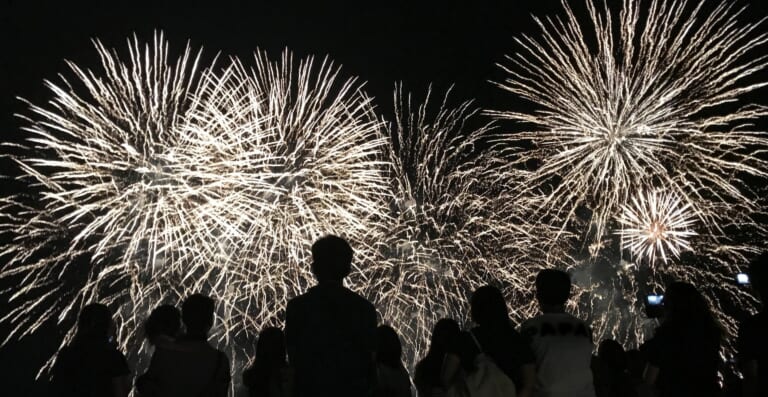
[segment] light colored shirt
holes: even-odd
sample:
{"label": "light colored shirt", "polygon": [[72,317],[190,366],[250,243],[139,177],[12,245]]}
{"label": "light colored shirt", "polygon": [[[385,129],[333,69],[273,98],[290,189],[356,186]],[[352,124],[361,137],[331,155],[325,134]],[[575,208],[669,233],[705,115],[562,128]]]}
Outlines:
{"label": "light colored shirt", "polygon": [[532,348],[536,357],[536,369],[537,373],[536,392],[537,397],[595,397],[592,373],[590,367],[593,345],[591,331],[583,321],[567,313],[547,313],[530,319],[521,325],[521,334],[530,338]]}

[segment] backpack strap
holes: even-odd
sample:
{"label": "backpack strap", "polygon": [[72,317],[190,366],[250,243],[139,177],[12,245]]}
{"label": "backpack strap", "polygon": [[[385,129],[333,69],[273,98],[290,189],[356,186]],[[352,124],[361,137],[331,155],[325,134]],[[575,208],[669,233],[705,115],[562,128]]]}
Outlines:
{"label": "backpack strap", "polygon": [[474,334],[475,333],[471,330],[470,329],[469,333],[475,345],[478,349],[481,354],[484,353],[484,352],[481,345]]}

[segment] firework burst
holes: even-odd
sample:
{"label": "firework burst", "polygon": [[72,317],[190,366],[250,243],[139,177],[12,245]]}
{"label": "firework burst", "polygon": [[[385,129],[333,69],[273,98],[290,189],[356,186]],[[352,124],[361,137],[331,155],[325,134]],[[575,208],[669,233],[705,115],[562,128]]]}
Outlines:
{"label": "firework burst", "polygon": [[[708,228],[715,228],[724,208],[732,205],[749,213],[755,210],[755,198],[744,178],[766,176],[766,164],[755,152],[766,145],[766,134],[750,129],[755,120],[767,114],[764,106],[744,105],[729,108],[724,104],[737,102],[740,96],[765,85],[744,83],[745,79],[766,66],[766,56],[746,60],[744,55],[755,53],[767,40],[766,34],[756,34],[757,25],[737,23],[738,13],[727,3],[719,4],[708,14],[700,3],[692,9],[686,1],[652,1],[648,10],[641,12],[641,1],[625,0],[619,18],[613,18],[609,9],[601,11],[590,2],[586,3],[594,32],[585,31],[571,8],[565,3],[566,18],[537,22],[542,30],[541,38],[523,37],[517,40],[523,50],[507,58],[510,66],[503,66],[510,76],[498,86],[535,104],[539,109],[533,113],[493,112],[497,116],[532,125],[533,129],[504,137],[507,145],[531,141],[535,148],[518,154],[521,162],[541,164],[528,178],[523,196],[544,197],[534,204],[545,222],[559,223],[564,228],[585,222],[594,242],[605,237],[613,219],[638,191],[652,191],[657,183],[669,187]],[[578,208],[583,208],[590,214],[580,218]]]}
{"label": "firework burst", "polygon": [[616,233],[622,238],[622,247],[631,251],[641,262],[645,260],[652,263],[659,255],[665,263],[669,253],[677,257],[681,251],[692,249],[688,239],[696,235],[692,228],[695,222],[693,215],[688,211],[689,205],[682,205],[679,197],[654,191],[648,194],[632,198],[632,205],[623,205],[618,221],[622,228]]}
{"label": "firework burst", "polygon": [[[468,298],[476,287],[490,283],[502,288],[511,301],[521,302],[520,297],[527,293],[536,268],[530,264],[537,261],[537,257],[524,258],[522,252],[531,252],[531,230],[509,221],[501,209],[509,205],[502,193],[507,187],[497,185],[506,175],[500,175],[497,166],[502,162],[488,146],[492,125],[480,121],[477,109],[469,101],[452,108],[449,104],[449,92],[442,99],[434,98],[431,89],[421,103],[398,87],[395,93],[395,121],[390,124],[388,152],[392,167],[393,214],[382,234],[385,243],[384,258],[366,270],[376,275],[371,277],[367,295],[377,303],[384,322],[391,323],[406,340],[407,355],[412,366],[426,351],[431,330],[438,319],[449,317],[468,322]],[[529,316],[531,307],[522,305],[512,307],[512,315],[518,320]]]}
{"label": "firework burst", "polygon": [[258,53],[253,70],[234,60],[220,71],[198,68],[200,55],[187,49],[175,63],[169,63],[167,43],[159,35],[151,46],[131,41],[127,62],[96,41],[103,68],[101,75],[70,63],[76,79],[60,85],[47,83],[54,96],[47,107],[31,105],[24,145],[12,156],[32,197],[10,196],[3,199],[3,231],[12,237],[4,249],[3,277],[22,276],[21,287],[11,295],[17,306],[4,320],[15,326],[9,338],[32,332],[49,317],[64,321],[85,304],[98,299],[115,309],[121,345],[132,354],[140,343],[139,327],[151,308],[164,301],[175,303],[192,292],[203,291],[219,301],[216,336],[228,340],[259,329],[280,314],[286,301],[314,281],[305,260],[311,242],[324,233],[336,232],[362,248],[388,202],[386,163],[377,157],[384,142],[371,102],[354,80],[343,80],[331,62],[294,61],[288,52],[276,63]]}
{"label": "firework burst", "polygon": [[[760,199],[768,169],[763,152],[768,143],[767,135],[754,127],[757,120],[768,113],[765,106],[742,103],[745,95],[767,85],[754,80],[768,62],[763,52],[768,36],[760,32],[756,23],[744,22],[744,9],[737,9],[729,2],[648,1],[624,0],[620,12],[586,1],[586,20],[563,1],[564,17],[536,19],[542,33],[538,37],[522,36],[516,40],[520,49],[501,66],[509,76],[497,86],[533,104],[535,110],[529,112],[493,111],[493,116],[518,121],[522,131],[504,134],[497,143],[506,152],[511,166],[524,175],[516,201],[528,210],[533,222],[555,226],[560,232],[546,236],[552,246],[575,246],[574,256],[579,259],[570,266],[577,282],[576,309],[592,319],[598,337],[613,337],[633,344],[643,340],[642,329],[622,330],[621,323],[634,323],[643,291],[659,290],[668,279],[683,279],[708,288],[704,290],[729,332],[735,331],[735,321],[723,308],[749,308],[756,301],[728,283],[737,266],[754,253],[766,232],[752,217],[762,210]],[[629,251],[642,262],[649,263],[658,255],[665,259],[664,265],[648,268],[623,260],[623,251]],[[665,193],[660,196],[642,196],[663,186]],[[625,315],[615,315],[617,304],[629,307]],[[676,256],[680,250],[691,250],[686,260]],[[615,241],[618,233],[625,245]],[[648,229],[656,227],[649,240]]]}

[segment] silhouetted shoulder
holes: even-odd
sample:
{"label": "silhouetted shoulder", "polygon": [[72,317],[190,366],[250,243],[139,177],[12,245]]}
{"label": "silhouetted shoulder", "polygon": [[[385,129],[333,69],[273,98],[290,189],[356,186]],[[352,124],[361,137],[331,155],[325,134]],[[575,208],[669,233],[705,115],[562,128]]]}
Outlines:
{"label": "silhouetted shoulder", "polygon": [[375,313],[375,308],[373,304],[363,297],[355,292],[345,288],[344,290],[350,302],[354,302],[354,304],[358,306],[363,310],[373,312]]}
{"label": "silhouetted shoulder", "polygon": [[59,354],[53,369],[52,377],[53,387],[63,395],[83,395],[83,393],[96,393],[92,395],[101,395],[101,393],[111,393],[112,387],[112,379],[122,376],[129,375],[130,371],[124,355],[114,347],[106,343],[83,343],[64,347]]}

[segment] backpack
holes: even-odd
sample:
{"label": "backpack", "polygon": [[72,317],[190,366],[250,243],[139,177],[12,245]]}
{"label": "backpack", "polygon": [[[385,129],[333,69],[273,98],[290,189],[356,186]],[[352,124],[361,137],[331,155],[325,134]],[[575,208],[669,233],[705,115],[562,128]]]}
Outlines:
{"label": "backpack", "polygon": [[516,387],[513,381],[499,368],[491,357],[483,352],[484,351],[474,335],[470,330],[470,335],[480,353],[475,357],[474,364],[474,371],[465,374],[462,379],[458,381],[447,390],[446,397],[516,397]]}

